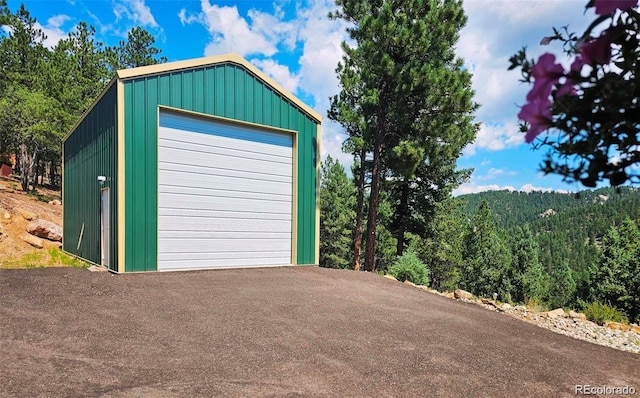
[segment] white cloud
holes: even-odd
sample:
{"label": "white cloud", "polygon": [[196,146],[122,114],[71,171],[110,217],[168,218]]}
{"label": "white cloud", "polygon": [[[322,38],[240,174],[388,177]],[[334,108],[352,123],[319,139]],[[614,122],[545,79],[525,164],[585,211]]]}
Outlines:
{"label": "white cloud", "polygon": [[353,158],[351,154],[342,152],[342,144],[347,137],[342,131],[342,129],[340,125],[332,121],[325,118],[322,123],[321,159],[325,159],[328,154],[333,158],[338,160],[350,173],[350,167],[353,162]]}
{"label": "white cloud", "polygon": [[328,110],[329,102],[329,97],[338,93],[338,82],[335,70],[343,54],[340,43],[348,37],[345,31],[347,24],[342,21],[333,21],[327,18],[327,14],[335,9],[335,2],[323,0],[315,0],[310,8],[299,11],[298,18],[303,20],[299,35],[304,44],[303,49],[303,54],[300,59],[300,65],[301,87],[307,92],[313,95],[317,106]]}
{"label": "white cloud", "polygon": [[497,191],[501,190],[516,191],[514,187],[508,185],[502,186],[497,184],[483,185],[477,185],[472,183],[468,183],[462,185],[453,191],[453,196],[456,196],[468,194],[489,191]]}
{"label": "white cloud", "polygon": [[522,186],[517,191],[513,186],[507,185],[492,184],[486,185],[479,185],[472,182],[462,185],[453,191],[453,196],[457,196],[488,191],[498,191],[505,190],[513,192],[516,191],[529,193],[532,192],[552,192],[566,194],[574,193],[573,192],[566,190],[535,186],[531,184],[526,184]]}
{"label": "white cloud", "polygon": [[500,176],[512,176],[517,174],[516,172],[512,171],[507,171],[503,169],[495,168],[490,168],[486,174],[476,177],[477,180],[482,181],[486,181],[495,179]]}
{"label": "white cloud", "polygon": [[[541,47],[538,42],[545,35],[551,34],[552,28],[568,25],[570,30],[580,31],[591,19],[583,15],[585,1],[581,0],[465,0],[464,6],[468,19],[468,24],[461,32],[461,36],[457,48],[457,54],[463,58],[468,69],[473,74],[472,85],[475,92],[475,101],[481,105],[476,114],[478,119],[483,125],[475,143],[466,149],[465,155],[473,156],[479,148],[495,151],[506,149],[523,143],[522,134],[517,131],[517,120],[518,106],[524,103],[528,86],[517,81],[521,77],[517,71],[507,71],[510,56],[526,45],[529,58],[537,58],[542,52],[549,51],[560,54],[562,49],[556,45]],[[560,55],[561,61],[567,61]]]}
{"label": "white cloud", "polygon": [[524,142],[524,135],[519,132],[519,127],[514,120],[513,122],[490,124],[482,124],[478,133],[475,141],[464,149],[464,156],[473,156],[479,148],[491,151],[497,151],[509,148],[514,147]]}
{"label": "white cloud", "polygon": [[203,21],[208,31],[212,37],[211,42],[205,47],[205,55],[212,55],[232,52],[237,53],[243,56],[254,54],[269,56],[274,55],[277,51],[276,43],[272,42],[260,32],[252,28],[245,18],[241,17],[236,6],[231,7],[225,6],[211,5],[208,0],[202,0]]}
{"label": "white cloud", "polygon": [[63,30],[62,27],[64,24],[72,19],[69,15],[59,14],[49,18],[44,26],[37,22],[33,25],[37,29],[41,29],[46,36],[46,38],[43,43],[45,47],[52,49],[57,45],[59,41],[67,37],[68,33]]}
{"label": "white cloud", "polygon": [[252,30],[266,38],[269,42],[276,43],[283,43],[288,50],[292,50],[295,48],[297,40],[297,28],[293,22],[287,22],[283,21],[284,15],[281,11],[275,10],[273,15],[271,14],[253,9],[248,11],[249,18],[251,21],[251,26]]}
{"label": "white cloud", "polygon": [[251,62],[291,93],[295,93],[298,89],[300,78],[300,76],[291,73],[288,67],[284,65],[282,65],[271,59],[260,60],[254,58]]}
{"label": "white cloud", "polygon": [[185,8],[183,8],[179,11],[178,16],[180,21],[183,26],[189,24],[191,24],[200,20],[200,18],[196,15],[192,15],[194,14],[187,15],[187,12]]}
{"label": "white cloud", "polygon": [[114,4],[113,12],[118,20],[125,18],[130,20],[136,24],[143,26],[148,26],[156,28],[159,27],[149,7],[145,4],[145,0],[124,0]]}

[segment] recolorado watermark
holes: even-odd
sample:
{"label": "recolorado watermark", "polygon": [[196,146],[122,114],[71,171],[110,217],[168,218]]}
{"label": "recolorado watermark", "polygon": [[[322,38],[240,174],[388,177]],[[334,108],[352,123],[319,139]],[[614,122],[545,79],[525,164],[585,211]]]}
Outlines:
{"label": "recolorado watermark", "polygon": [[574,391],[576,395],[636,395],[636,389],[632,386],[627,385],[625,386],[615,386],[603,385],[599,386],[585,385],[575,385]]}

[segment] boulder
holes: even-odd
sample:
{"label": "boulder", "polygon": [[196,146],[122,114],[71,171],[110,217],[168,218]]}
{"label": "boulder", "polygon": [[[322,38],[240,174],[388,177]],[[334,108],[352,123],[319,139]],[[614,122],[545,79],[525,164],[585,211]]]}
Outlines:
{"label": "boulder", "polygon": [[619,330],[624,332],[629,331],[631,330],[631,326],[624,324],[616,322],[608,322],[604,325],[608,328],[614,330]]}
{"label": "boulder", "polygon": [[583,313],[579,313],[572,310],[570,311],[569,312],[569,316],[572,318],[581,320],[586,321],[586,315]]}
{"label": "boulder", "polygon": [[56,199],[52,201],[52,204],[56,206],[60,206],[62,204],[60,200],[59,200]]}
{"label": "boulder", "polygon": [[464,299],[471,300],[473,299],[473,295],[471,293],[461,289],[456,289],[454,292],[454,297],[457,299]]}
{"label": "boulder", "polygon": [[31,222],[27,227],[27,232],[33,235],[53,241],[62,242],[62,227],[52,222],[40,219],[38,219]]}
{"label": "boulder", "polygon": [[396,281],[398,280],[393,276],[388,274],[387,274],[383,275],[384,278],[390,279]]}
{"label": "boulder", "polygon": [[4,211],[2,221],[6,223],[10,223],[11,221],[11,215],[8,211]]}
{"label": "boulder", "polygon": [[566,315],[563,309],[562,308],[559,308],[552,310],[544,313],[542,313],[548,317],[548,318],[553,319],[560,317],[565,317]]}
{"label": "boulder", "polygon": [[17,208],[16,210],[25,220],[30,221],[31,221],[37,218],[37,215],[34,213],[28,210],[21,208]]}
{"label": "boulder", "polygon": [[501,307],[504,311],[512,309],[512,306],[511,305],[507,303],[503,303]]}
{"label": "boulder", "polygon": [[39,249],[42,249],[44,244],[42,239],[39,238],[35,236],[28,234],[23,234],[21,237],[22,240]]}
{"label": "boulder", "polygon": [[452,292],[445,292],[444,294],[443,292],[443,296],[447,298],[451,298],[449,299],[455,298],[455,294]]}
{"label": "boulder", "polygon": [[408,280],[406,280],[403,282],[406,286],[407,285],[415,287],[417,285],[412,282]]}

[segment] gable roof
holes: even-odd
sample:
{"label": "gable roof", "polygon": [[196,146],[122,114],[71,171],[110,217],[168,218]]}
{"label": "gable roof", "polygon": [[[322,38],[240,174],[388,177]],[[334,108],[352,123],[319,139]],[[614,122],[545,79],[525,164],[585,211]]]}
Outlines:
{"label": "gable roof", "polygon": [[298,107],[305,113],[320,124],[323,118],[314,110],[266,75],[255,66],[237,54],[231,53],[221,55],[205,57],[193,59],[146,66],[121,70],[117,70],[117,79],[122,80],[127,80],[163,74],[173,72],[193,69],[222,64],[236,64],[255,76]]}

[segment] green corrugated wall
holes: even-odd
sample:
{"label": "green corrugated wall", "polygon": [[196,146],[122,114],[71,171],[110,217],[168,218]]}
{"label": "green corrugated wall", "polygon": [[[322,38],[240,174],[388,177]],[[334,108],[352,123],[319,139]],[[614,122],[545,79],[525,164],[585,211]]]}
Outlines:
{"label": "green corrugated wall", "polygon": [[[75,254],[83,223],[84,227],[82,240],[77,255],[97,264],[101,263],[100,212],[101,188],[110,187],[111,226],[110,231],[111,248],[110,253],[110,269],[117,270],[117,119],[117,99],[116,84],[113,84],[67,139],[63,143],[64,162],[63,189],[63,247],[65,251]],[[97,179],[100,174],[108,180],[101,186]]]}
{"label": "green corrugated wall", "polygon": [[157,106],[161,105],[254,123],[298,131],[298,230],[297,264],[315,264],[316,175],[317,149],[317,123],[287,100],[242,67],[230,63],[205,67],[124,81],[125,175],[125,272],[157,270],[157,144]]}

